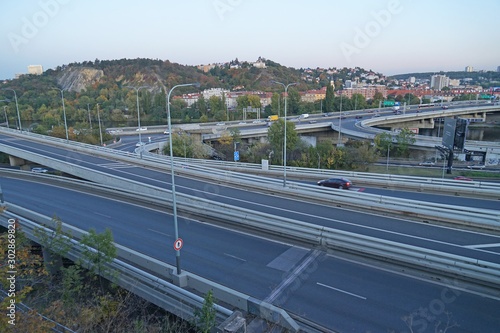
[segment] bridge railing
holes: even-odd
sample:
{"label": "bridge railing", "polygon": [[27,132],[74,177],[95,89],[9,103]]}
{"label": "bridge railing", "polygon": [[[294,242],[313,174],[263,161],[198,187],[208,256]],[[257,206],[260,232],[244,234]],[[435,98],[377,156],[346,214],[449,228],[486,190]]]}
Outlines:
{"label": "bridge railing", "polygon": [[[292,176],[302,179],[315,180],[319,177],[332,177],[337,176],[348,177],[355,182],[368,185],[374,185],[393,188],[398,186],[420,190],[436,191],[440,193],[449,193],[457,195],[472,195],[485,196],[495,199],[500,197],[500,183],[476,181],[468,182],[436,178],[427,178],[411,176],[369,173],[335,170],[292,167],[287,166],[287,171]],[[1,128],[0,131],[5,131],[22,137],[27,136],[41,142],[56,144],[71,150],[79,150],[92,155],[98,155],[110,159],[127,161],[133,163],[142,163],[146,162],[155,163],[167,168],[170,160],[169,156],[153,154],[144,150],[142,159],[133,153],[71,141],[69,143],[63,139],[26,132],[21,133],[17,130]],[[266,175],[266,170],[262,170],[262,165],[258,164],[197,159],[187,159],[176,157],[174,159],[175,165],[184,171],[205,167],[201,172],[206,173],[207,167],[212,169],[208,171],[213,174],[219,174],[226,178],[236,178],[247,177],[255,180],[254,176],[249,175],[247,171],[255,171],[262,175]],[[283,172],[283,166],[269,165],[268,168],[271,175],[277,176]],[[222,168],[246,172],[245,174],[230,173],[213,169]],[[257,181],[263,181],[262,177]]]}
{"label": "bridge railing", "polygon": [[[328,178],[337,176],[350,178],[356,184],[372,185],[395,188],[399,187],[416,190],[467,196],[467,195],[485,197],[492,199],[500,198],[500,183],[475,181],[471,182],[458,181],[449,179],[427,178],[409,176],[334,170],[291,167],[286,167],[289,175],[303,180],[316,181],[320,178]],[[263,176],[274,176],[279,177],[283,170],[283,166],[269,165],[269,171],[263,170],[261,164],[194,159],[174,158],[174,164],[180,172],[191,173],[199,171],[196,176],[202,178],[208,175],[219,175],[223,180],[240,179],[254,180],[258,182],[280,182],[266,177],[255,178],[251,173],[256,173]],[[0,129],[22,137],[28,136],[38,141],[46,143],[51,142],[67,149],[81,151],[88,154],[99,156],[113,160],[118,160],[136,164],[149,165],[156,168],[160,167],[169,170],[170,164],[169,156],[160,155],[143,152],[143,159],[132,153],[70,141],[69,145],[64,139],[44,136],[33,133],[20,134],[16,129]],[[217,170],[221,168],[245,172],[233,172],[225,170]],[[40,156],[39,160],[48,160],[44,157]],[[57,160],[52,163],[57,164]]]}
{"label": "bridge railing", "polygon": [[[118,257],[109,264],[105,264],[108,273],[102,275],[126,289],[163,308],[185,320],[192,321],[194,317],[195,309],[201,309],[204,299],[198,294],[191,292],[190,289],[205,295],[211,289],[216,298],[222,302],[231,306],[253,314],[261,318],[280,325],[290,331],[295,332],[299,330],[298,324],[282,309],[266,302],[259,301],[250,296],[219,284],[187,271],[183,271],[182,276],[176,275],[174,266],[116,243]],[[55,226],[51,218],[8,202],[4,202],[3,206],[8,208],[0,218],[0,224],[7,228],[9,219],[19,219],[19,226],[29,239],[40,242],[34,232],[36,228],[51,233]],[[68,258],[74,261],[82,259],[83,245],[78,241],[88,233],[67,223],[62,223],[63,232],[71,234],[72,238],[64,237],[71,242],[72,248],[67,254]],[[221,323],[233,313],[233,311],[215,303],[217,322]],[[181,279],[183,286],[178,286],[172,282]],[[97,252],[94,248],[86,247],[90,251]],[[119,272],[118,276],[108,272]],[[89,263],[83,265],[90,268]]]}
{"label": "bridge railing", "polygon": [[[179,194],[177,202],[180,214],[187,214],[192,218],[201,217],[248,230],[252,230],[282,239],[305,245],[322,247],[327,250],[340,250],[354,253],[415,268],[437,272],[442,275],[458,279],[470,284],[493,289],[500,297],[500,264],[485,261],[471,257],[467,257],[374,237],[327,227],[238,207],[225,204],[193,196]],[[170,207],[172,202],[162,197],[129,191],[121,191],[120,196],[129,200],[135,204],[156,205],[160,207]],[[12,204],[7,204],[11,213],[20,214],[24,211],[24,217],[31,219],[38,216]],[[115,195],[117,190],[106,188],[96,184],[86,184],[81,186],[93,188],[95,192],[108,192]],[[162,270],[157,261],[149,261],[148,270]],[[295,197],[308,195],[308,192],[294,192]],[[80,182],[64,180],[73,184],[72,188],[78,187]],[[415,210],[426,211],[429,207],[419,207]],[[332,200],[329,192],[325,196],[325,200]],[[469,212],[469,217],[482,212]],[[447,208],[442,205],[435,204],[436,208]],[[456,214],[464,214],[468,211],[464,209]],[[402,202],[394,202],[393,205],[399,206]],[[373,202],[365,205],[372,206]]]}

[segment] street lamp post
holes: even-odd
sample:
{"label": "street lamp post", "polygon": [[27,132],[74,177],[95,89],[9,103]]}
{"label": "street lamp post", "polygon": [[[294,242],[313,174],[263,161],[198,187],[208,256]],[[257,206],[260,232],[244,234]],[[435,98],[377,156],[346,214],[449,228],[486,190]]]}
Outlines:
{"label": "street lamp post", "polygon": [[58,90],[61,92],[61,96],[63,109],[64,122],[65,126],[66,140],[69,141],[68,130],[66,116],[64,100],[63,94],[63,90],[59,88],[53,87],[49,88],[51,89]]}
{"label": "street lamp post", "polygon": [[[8,106],[3,106],[4,108],[4,113],[6,121],[6,125],[8,129],[9,128],[9,124],[7,115],[6,111],[6,107]],[[0,102],[10,102],[10,100],[6,99],[2,100],[0,100]]]}
{"label": "street lamp post", "polygon": [[[174,173],[173,152],[172,137],[171,120],[170,105],[170,96],[173,90],[178,87],[187,86],[193,86],[200,87],[200,83],[192,83],[188,84],[183,84],[177,85],[171,88],[168,94],[167,99],[168,128],[170,134],[169,137],[170,159],[172,192],[173,212],[174,219],[175,237],[175,241],[179,240],[178,229],[177,213],[176,202],[175,184]],[[176,259],[177,275],[181,275],[180,258],[180,249],[176,249]]]}
{"label": "street lamp post", "polygon": [[134,86],[125,86],[125,88],[128,88],[136,90],[137,106],[137,111],[138,125],[139,137],[139,141],[140,145],[141,145],[139,149],[140,153],[140,157],[142,160],[142,142],[141,133],[140,114],[139,104],[138,91],[143,88],[150,88],[150,86],[132,87]]}
{"label": "street lamp post", "polygon": [[338,146],[341,146],[341,133],[342,113],[342,94],[341,92],[340,101],[340,107],[339,126],[338,143],[337,147]]}
{"label": "street lamp post", "polygon": [[285,86],[283,83],[275,81],[271,81],[271,83],[279,84],[283,86],[285,91],[285,100],[284,119],[285,123],[284,130],[284,151],[283,156],[284,154],[283,161],[284,170],[283,181],[283,187],[286,187],[286,154],[287,150],[286,148],[287,140],[286,142],[287,126],[287,91],[288,87],[293,85],[297,85],[300,83],[291,83]]}
{"label": "street lamp post", "polygon": [[101,103],[96,103],[97,107],[97,113],[98,117],[99,127],[100,141],[102,147],[103,145],[102,131],[101,124],[99,108],[99,104]]}
{"label": "street lamp post", "polygon": [[278,96],[278,117],[280,117],[280,102],[281,98],[282,97]]}
{"label": "street lamp post", "polygon": [[6,121],[6,125],[8,129],[9,128],[9,124],[7,115],[6,111],[6,107],[8,106],[4,106],[4,112]]}
{"label": "street lamp post", "polygon": [[90,103],[87,103],[88,110],[89,122],[90,129],[92,130],[92,126],[91,117],[90,109],[89,107]]}
{"label": "street lamp post", "polygon": [[[4,108],[4,113],[6,121],[6,125],[8,129],[9,128],[9,124],[7,115],[6,111],[6,107],[8,106],[3,106]],[[5,101],[7,100],[3,100],[1,101]]]}
{"label": "street lamp post", "polygon": [[17,95],[14,89],[8,88],[4,88],[1,90],[10,90],[14,92],[16,108],[17,112],[19,126],[19,130],[22,131],[22,127],[21,122],[19,110],[18,106]]}
{"label": "street lamp post", "polygon": [[386,167],[386,173],[388,173],[389,161],[390,146],[392,145],[388,144],[387,148],[387,152]]}
{"label": "street lamp post", "polygon": [[[439,139],[440,135],[440,129],[441,125],[439,123],[438,125],[438,132],[437,136]],[[437,148],[435,151],[435,163],[437,163]]]}

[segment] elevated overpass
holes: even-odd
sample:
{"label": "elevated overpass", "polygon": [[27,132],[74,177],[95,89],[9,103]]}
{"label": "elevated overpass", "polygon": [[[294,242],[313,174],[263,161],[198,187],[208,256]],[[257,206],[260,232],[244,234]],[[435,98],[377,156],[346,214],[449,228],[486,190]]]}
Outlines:
{"label": "elevated overpass", "polygon": [[[386,256],[403,261],[412,258],[412,265],[429,264],[442,271],[450,271],[450,262],[465,264],[470,270],[469,278],[474,279],[479,274],[490,281],[491,274],[497,274],[498,258],[491,254],[450,245],[447,238],[437,241],[425,241],[425,245],[418,239],[402,230],[390,230],[386,236],[379,234],[384,229],[378,220],[383,224],[393,218],[386,215],[388,211],[398,209],[405,219],[390,224],[400,228],[411,214],[429,223],[429,212],[436,212],[434,219],[453,219],[469,223],[476,222],[483,224],[487,218],[494,228],[498,228],[498,212],[463,207],[459,214],[457,206],[427,204],[368,195],[361,193],[338,190],[333,193],[326,189],[294,183],[287,189],[262,177],[253,178],[245,174],[236,174],[225,172],[217,173],[212,169],[197,168],[188,164],[186,168],[180,168],[181,158],[175,171],[189,174],[186,178],[194,179],[182,185],[189,192],[206,177],[213,177],[206,184],[204,179],[201,188],[210,190],[183,197],[189,201],[179,202],[181,209],[190,204],[192,216],[205,222],[208,215],[219,221],[223,220],[229,223],[240,223],[245,229],[264,230],[288,239],[297,238],[304,244],[330,247],[336,252],[346,245],[350,250]],[[128,188],[135,196],[134,201],[140,200],[141,205],[159,198],[166,206],[171,201],[168,185],[163,179],[168,169],[167,160],[140,159],[134,155],[98,147],[30,134],[22,134],[17,131],[6,131],[14,135],[2,138],[2,150],[45,164],[51,163],[63,170],[100,183],[105,183],[115,188]],[[293,297],[294,293],[290,293],[290,302],[297,300],[297,310],[316,304],[321,309],[331,309],[329,296],[318,293],[325,303],[318,303],[318,298],[308,301]],[[235,198],[235,190],[248,186],[259,188],[260,192],[254,192],[251,198],[241,197]],[[311,215],[311,205],[318,207],[320,199],[326,209],[325,216],[319,219]],[[348,213],[335,213],[336,219],[348,218],[347,224],[329,219],[338,206],[351,207]],[[366,231],[352,230],[355,225],[369,220],[367,228],[372,235],[360,235]],[[423,187],[434,185],[445,187],[464,188],[463,184],[452,183],[430,184],[427,180]],[[363,217],[358,216],[360,209],[376,210],[385,216],[370,215]],[[291,212],[292,218],[281,215],[290,212],[290,200],[294,206],[303,206],[303,211]],[[482,184],[476,182],[471,184],[471,190],[488,191]],[[246,206],[261,198],[266,206]],[[436,235],[440,227],[433,230],[424,230],[422,235]],[[277,193],[289,195],[286,199],[278,199]],[[418,229],[431,227],[426,223],[418,224]],[[497,289],[498,277],[493,276],[493,286]],[[308,282],[317,288],[316,280],[308,281],[304,279],[303,284]],[[316,224],[323,219],[328,219],[327,225]],[[480,270],[469,263],[479,261]],[[488,265],[488,276],[484,276],[484,265]],[[440,232],[446,237],[453,231]],[[233,264],[242,265],[236,259],[232,258]],[[346,227],[352,232],[339,232]],[[416,251],[416,247],[423,248],[425,252]],[[477,238],[469,242],[477,245]],[[332,276],[327,270],[323,276]],[[258,288],[265,294],[267,288]],[[289,172],[305,173],[294,169]],[[210,242],[223,243],[221,239]],[[493,189],[492,194],[498,193],[498,189]],[[339,265],[327,265],[338,269]],[[398,315],[394,321],[401,322]],[[325,260],[320,267],[327,266]],[[232,201],[222,202],[229,197]],[[275,277],[279,283],[280,275]],[[242,193],[249,193],[245,188]],[[314,316],[317,312],[309,311]]]}

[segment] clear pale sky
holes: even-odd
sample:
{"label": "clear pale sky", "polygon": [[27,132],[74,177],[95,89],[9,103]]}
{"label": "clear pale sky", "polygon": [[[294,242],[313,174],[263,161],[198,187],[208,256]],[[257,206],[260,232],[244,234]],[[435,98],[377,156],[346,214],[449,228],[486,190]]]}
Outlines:
{"label": "clear pale sky", "polygon": [[144,0],[140,1],[124,0],[33,0],[9,1],[3,0],[0,12],[0,79],[13,78],[15,73],[27,73],[27,65],[42,65],[44,70],[73,62],[130,58],[154,58],[190,65],[224,62],[234,59],[254,61],[260,56],[294,68],[339,67],[362,67],[386,74],[435,71],[462,71],[467,66],[473,66],[475,70],[496,70],[500,63],[500,46],[498,35],[500,28],[500,0],[471,1],[459,0],[448,1],[414,0],[318,0],[314,1],[282,0]]}

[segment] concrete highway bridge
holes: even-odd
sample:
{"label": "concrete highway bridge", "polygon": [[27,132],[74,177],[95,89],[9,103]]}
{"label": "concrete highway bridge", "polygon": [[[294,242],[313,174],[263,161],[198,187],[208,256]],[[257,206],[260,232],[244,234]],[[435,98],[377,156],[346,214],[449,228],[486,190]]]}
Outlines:
{"label": "concrete highway bridge", "polygon": [[[232,316],[240,319],[247,315],[264,323],[274,323],[289,331],[324,332],[406,331],[413,330],[431,331],[450,314],[461,330],[487,332],[499,326],[498,310],[500,306],[500,212],[498,208],[500,188],[497,183],[370,174],[320,169],[286,168],[289,180],[285,188],[278,177],[284,172],[282,167],[177,158],[172,161],[167,157],[149,153],[147,145],[141,157],[137,154],[6,129],[0,129],[0,149],[19,164],[27,166],[32,162],[84,179],[78,180],[30,172],[6,171],[0,174],[4,204],[9,208],[0,221],[6,227],[10,218],[18,218],[30,238],[37,240],[30,231],[36,226],[51,227],[49,220],[55,212],[77,239],[93,226],[98,232],[107,226],[112,230],[120,255],[110,266],[121,272],[118,283],[156,304],[186,319],[191,319],[193,308],[201,306],[203,294],[212,289],[218,302],[217,311],[219,323]],[[366,112],[349,113],[350,122],[331,117],[313,118],[296,126],[305,136],[342,127],[342,135],[350,135],[350,130],[372,135],[355,116]],[[168,175],[172,166],[175,172],[180,222],[180,234],[183,239],[183,274],[177,274],[175,268],[171,184]],[[333,176],[348,177],[357,187],[348,191],[318,187],[315,181]],[[243,131],[266,132],[265,124],[248,124]],[[209,133],[199,133],[200,137],[220,134],[215,124]],[[76,245],[69,255],[77,259],[82,251]],[[419,326],[413,326],[401,318],[412,318]],[[206,129],[190,127],[194,134]],[[434,315],[422,316],[421,308]]]}

